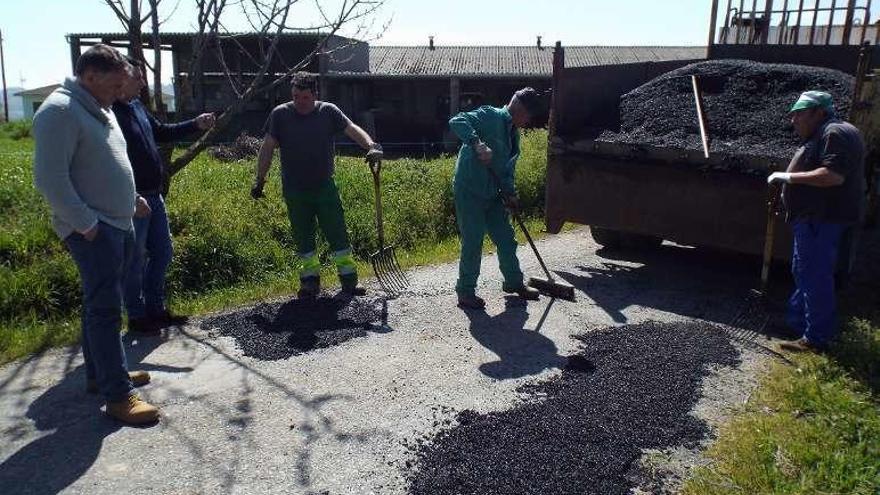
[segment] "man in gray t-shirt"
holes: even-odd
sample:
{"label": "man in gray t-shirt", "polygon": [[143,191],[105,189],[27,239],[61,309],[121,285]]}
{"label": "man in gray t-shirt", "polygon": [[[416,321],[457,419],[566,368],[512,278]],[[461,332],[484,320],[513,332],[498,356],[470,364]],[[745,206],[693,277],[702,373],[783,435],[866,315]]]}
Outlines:
{"label": "man in gray t-shirt", "polygon": [[381,148],[363,129],[355,125],[336,105],[316,100],[317,86],[314,75],[300,72],[293,76],[292,101],[278,106],[270,114],[258,160],[256,180],[251,192],[255,199],[263,196],[263,189],[275,148],[280,148],[282,188],[298,254],[302,260],[299,297],[316,297],[320,291],[320,263],[316,247],[316,226],[320,227],[330,246],[343,291],[350,295],[363,294],[364,290],[357,286],[357,271],[348,238],[342,205],[334,178],[334,140],[338,134],[343,133],[368,151],[367,160],[377,160],[382,158]]}

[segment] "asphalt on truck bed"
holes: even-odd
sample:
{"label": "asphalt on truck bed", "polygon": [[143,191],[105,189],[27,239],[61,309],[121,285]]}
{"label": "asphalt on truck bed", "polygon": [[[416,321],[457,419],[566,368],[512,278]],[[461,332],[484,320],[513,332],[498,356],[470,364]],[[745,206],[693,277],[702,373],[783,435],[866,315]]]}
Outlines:
{"label": "asphalt on truck bed", "polygon": [[711,152],[772,158],[788,161],[799,145],[799,140],[790,124],[788,110],[803,91],[820,90],[832,93],[838,115],[845,117],[848,113],[854,82],[852,76],[836,70],[789,64],[768,64],[744,60],[713,60],[692,64],[669,72],[650,81],[621,97],[619,130],[607,130],[600,135],[598,141],[694,150],[703,150],[692,87],[691,75],[696,75],[700,78],[704,99],[704,110],[707,118]]}

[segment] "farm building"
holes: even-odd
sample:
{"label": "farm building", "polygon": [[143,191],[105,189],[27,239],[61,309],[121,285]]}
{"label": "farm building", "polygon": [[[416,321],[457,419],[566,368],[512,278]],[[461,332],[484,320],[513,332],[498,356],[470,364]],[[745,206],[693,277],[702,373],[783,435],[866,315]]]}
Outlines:
{"label": "farm building", "polygon": [[22,99],[22,106],[24,113],[23,118],[29,120],[33,119],[34,114],[45,99],[56,89],[61,86],[59,83],[46,86],[25,90],[18,92],[13,95]]}
{"label": "farm building", "polygon": [[[452,114],[484,104],[502,105],[513,91],[526,85],[541,89],[550,88],[553,48],[543,46],[540,39],[532,46],[440,46],[431,39],[425,46],[370,46],[364,42],[331,35],[326,45],[327,52],[309,58],[304,70],[321,74],[321,98],[335,103],[355,121],[385,143],[422,147],[450,141],[445,124]],[[197,38],[193,33],[162,33],[160,41],[163,50],[171,52],[177,111],[184,116],[222,109],[236,97],[223,66],[236,82],[246,83],[256,70],[254,61],[267,41],[252,33],[227,34],[212,41],[207,54],[194,69],[190,64]],[[654,61],[703,59],[706,55],[705,47],[644,47],[566,46],[567,60],[579,65],[601,65]],[[283,34],[269,70],[273,74],[284,74],[288,66],[306,58],[314,51],[323,35],[315,33]],[[271,107],[289,100],[289,86],[282,85],[252,102],[227,136],[235,136],[241,129],[259,135]],[[101,42],[123,49],[128,47],[126,33],[81,33],[68,35],[73,62],[85,47]]]}

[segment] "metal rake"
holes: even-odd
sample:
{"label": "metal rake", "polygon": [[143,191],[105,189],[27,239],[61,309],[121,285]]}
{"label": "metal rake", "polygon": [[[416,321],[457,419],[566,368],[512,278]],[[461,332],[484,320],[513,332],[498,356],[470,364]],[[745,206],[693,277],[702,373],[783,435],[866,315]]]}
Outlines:
{"label": "metal rake", "polygon": [[381,160],[377,159],[368,163],[373,177],[378,243],[378,250],[370,255],[370,261],[377,279],[384,290],[391,295],[397,295],[409,288],[409,281],[401,268],[394,251],[394,246],[385,246],[380,182]]}

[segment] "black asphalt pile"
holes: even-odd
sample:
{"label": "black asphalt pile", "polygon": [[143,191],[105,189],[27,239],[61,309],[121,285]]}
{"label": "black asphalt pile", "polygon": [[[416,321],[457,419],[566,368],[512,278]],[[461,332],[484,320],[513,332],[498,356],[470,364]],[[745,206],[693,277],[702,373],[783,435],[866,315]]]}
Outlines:
{"label": "black asphalt pile", "polygon": [[688,414],[699,398],[699,388],[710,364],[737,365],[739,356],[720,328],[704,323],[646,323],[600,330],[581,337],[584,351],[572,357],[556,378],[520,389],[534,399],[507,411],[487,414],[465,411],[459,412],[457,425],[440,433],[434,440],[415,447],[417,462],[409,481],[411,494],[625,494],[648,476],[639,472],[638,463],[642,449],[680,445],[693,446],[709,432],[703,422]]}
{"label": "black asphalt pile", "polygon": [[717,60],[692,64],[665,74],[624,95],[621,99],[621,132],[606,131],[599,137],[600,141],[697,150],[703,150],[690,76],[699,75],[704,96],[704,107],[707,118],[711,152],[788,159],[799,144],[787,114],[788,110],[803,91],[822,90],[832,94],[839,115],[845,116],[848,112],[854,81],[852,76],[836,70],[788,64],[766,64],[742,60]]}
{"label": "black asphalt pile", "polygon": [[371,331],[382,331],[387,317],[386,298],[369,296],[351,299],[328,297],[322,297],[314,300],[296,299],[280,303],[268,303],[207,319],[201,325],[203,329],[234,338],[245,355],[264,360],[284,359],[313,349],[331,347],[355,338],[366,336]]}

